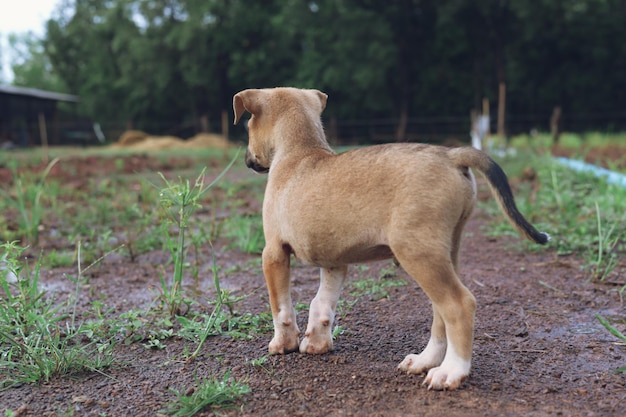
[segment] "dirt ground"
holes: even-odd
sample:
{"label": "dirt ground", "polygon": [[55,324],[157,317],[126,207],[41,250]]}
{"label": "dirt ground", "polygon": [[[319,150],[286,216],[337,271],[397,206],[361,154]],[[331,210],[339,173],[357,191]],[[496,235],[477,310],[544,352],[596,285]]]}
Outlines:
{"label": "dirt ground", "polygon": [[[421,386],[423,376],[405,375],[396,368],[408,353],[419,353],[429,339],[431,311],[427,297],[401,269],[390,279],[407,281],[405,286],[388,287],[388,298],[361,296],[352,307],[339,314],[338,323],[344,330],[335,341],[335,352],[314,356],[295,353],[269,357],[261,367],[249,361],[265,357],[271,333],[261,333],[248,340],[217,337],[208,339],[198,360],[188,365],[182,358],[187,341],[174,338],[166,341],[166,350],[148,350],[139,343],[116,346],[116,364],[102,372],[55,379],[45,384],[25,384],[0,393],[0,411],[13,410],[18,416],[156,416],[174,396],[170,389],[193,388],[196,378],[224,375],[228,370],[237,381],[246,381],[251,390],[232,411],[219,410],[220,415],[237,416],[626,416],[626,375],[611,372],[626,363],[626,346],[619,343],[593,316],[598,313],[608,318],[626,315],[616,285],[590,282],[580,260],[574,256],[559,256],[551,249],[523,253],[512,237],[487,238],[482,230],[488,219],[478,210],[466,228],[461,255],[461,277],[478,301],[472,374],[458,392],[433,392]],[[154,297],[153,289],[159,286],[157,266],[168,258],[164,252],[155,251],[141,255],[133,262],[123,255],[111,255],[90,272],[89,291],[82,292],[87,297],[106,300],[107,306],[120,313],[128,309],[145,307]],[[237,305],[237,311],[257,314],[268,311],[268,299],[258,257],[229,248],[227,240],[214,241],[217,264],[230,273],[221,275],[222,285],[237,295],[250,295]],[[296,264],[292,271],[294,301],[308,304],[317,291],[318,270]],[[164,163],[148,156],[127,156],[130,172],[176,170],[184,161]],[[74,172],[67,182],[106,174],[106,165],[87,159],[72,159],[75,169],[53,173]],[[60,295],[73,291],[67,284],[68,267],[42,271],[41,284]],[[388,261],[350,268],[349,283],[364,278],[379,279]],[[208,261],[200,275],[201,300],[211,299],[213,290],[208,246],[201,255]],[[302,310],[297,317],[301,331],[306,327],[307,312]],[[197,415],[212,415],[211,409]],[[619,268],[626,271],[623,258]]]}

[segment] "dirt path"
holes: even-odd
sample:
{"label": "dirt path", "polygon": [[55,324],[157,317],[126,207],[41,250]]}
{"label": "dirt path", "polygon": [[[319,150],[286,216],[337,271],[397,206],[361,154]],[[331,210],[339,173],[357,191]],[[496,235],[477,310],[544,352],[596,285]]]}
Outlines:
{"label": "dirt path", "polygon": [[[317,356],[295,354],[267,357],[263,363],[252,364],[251,360],[265,358],[271,333],[264,333],[247,340],[218,337],[208,339],[198,360],[188,365],[181,359],[187,342],[174,338],[167,341],[165,350],[148,350],[139,343],[116,346],[117,363],[103,374],[95,373],[54,380],[42,385],[26,384],[0,393],[0,411],[12,410],[21,416],[154,416],[174,397],[169,388],[194,387],[194,379],[223,375],[230,370],[234,379],[247,381],[251,391],[236,410],[219,413],[230,416],[522,416],[623,416],[626,409],[626,373],[614,374],[610,371],[624,365],[626,348],[607,332],[594,317],[597,312],[606,317],[624,315],[624,307],[614,286],[588,282],[580,261],[573,257],[557,257],[553,251],[522,252],[516,249],[515,238],[486,238],[480,229],[487,221],[477,212],[467,226],[461,256],[461,276],[478,300],[472,375],[457,392],[433,392],[421,387],[423,377],[399,373],[396,368],[405,355],[421,351],[428,339],[432,311],[426,297],[401,269],[379,282],[406,280],[407,285],[387,287],[388,297],[365,294],[341,312],[338,323],[344,329],[335,342],[335,352]],[[154,294],[148,290],[159,286],[155,265],[166,255],[157,251],[140,256],[134,263],[124,256],[111,256],[91,273],[88,301],[101,298],[118,312],[145,306]],[[232,272],[222,275],[223,284],[237,295],[250,294],[238,307],[238,311],[258,314],[269,309],[265,284],[255,256],[228,249],[225,241],[216,241],[217,264]],[[317,270],[298,266],[293,269],[294,299],[308,305],[318,288]],[[343,298],[350,299],[351,283],[366,279],[380,280],[390,262],[370,264],[367,268],[352,267]],[[63,294],[64,269],[45,271],[41,283]],[[204,268],[199,288],[213,288],[209,270]],[[305,328],[307,316],[304,310],[298,317],[300,330]],[[203,259],[211,259],[207,247]],[[212,415],[209,410],[197,415]]]}

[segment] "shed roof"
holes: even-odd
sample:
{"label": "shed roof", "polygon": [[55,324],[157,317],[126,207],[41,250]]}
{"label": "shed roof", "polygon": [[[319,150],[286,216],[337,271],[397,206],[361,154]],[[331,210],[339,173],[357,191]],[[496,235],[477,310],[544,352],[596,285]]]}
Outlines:
{"label": "shed roof", "polygon": [[0,85],[0,94],[7,94],[11,95],[24,96],[48,100],[71,102],[79,102],[78,96],[67,94],[53,92],[37,89],[30,88],[18,87],[7,85]]}

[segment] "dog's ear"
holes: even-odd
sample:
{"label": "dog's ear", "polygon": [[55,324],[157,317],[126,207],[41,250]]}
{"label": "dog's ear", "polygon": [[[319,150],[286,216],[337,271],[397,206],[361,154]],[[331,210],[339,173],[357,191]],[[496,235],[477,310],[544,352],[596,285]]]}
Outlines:
{"label": "dog's ear", "polygon": [[259,113],[260,107],[258,104],[258,96],[260,93],[260,91],[255,89],[247,89],[249,90],[244,90],[234,95],[233,99],[234,121],[234,125],[236,125],[240,119],[244,111],[244,110],[249,112],[254,115]]}
{"label": "dog's ear", "polygon": [[315,92],[318,96],[320,100],[321,104],[321,110],[323,111],[325,109],[327,101],[328,95],[318,90],[314,90]]}

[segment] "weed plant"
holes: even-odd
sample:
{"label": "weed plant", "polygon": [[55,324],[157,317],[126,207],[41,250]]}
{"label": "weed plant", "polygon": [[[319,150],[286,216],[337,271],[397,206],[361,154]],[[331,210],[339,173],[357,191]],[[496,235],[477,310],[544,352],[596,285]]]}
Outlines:
{"label": "weed plant", "polygon": [[[166,220],[162,226],[163,235],[167,248],[171,254],[174,267],[173,275],[168,286],[162,273],[160,277],[162,299],[171,316],[180,315],[183,302],[189,306],[188,302],[184,301],[181,294],[183,274],[186,263],[187,248],[185,240],[186,236],[185,230],[194,211],[201,207],[200,200],[203,195],[221,179],[234,163],[239,153],[237,153],[223,171],[208,185],[204,186],[205,167],[200,173],[192,186],[189,181],[179,177],[178,182],[169,182],[161,172],[159,174],[165,186],[159,193],[160,201],[160,206]],[[172,239],[168,227],[168,222],[177,228],[176,239]]]}
{"label": "weed plant", "polygon": [[173,240],[169,232],[168,223],[163,223],[163,235],[174,265],[174,270],[170,285],[166,284],[163,274],[160,275],[162,298],[171,316],[180,314],[182,299],[180,292],[182,284],[183,272],[186,259],[185,233],[190,217],[194,210],[200,207],[199,201],[203,188],[204,169],[197,178],[194,185],[190,186],[190,181],[179,178],[179,183],[171,183],[161,174],[162,179],[167,186],[160,191],[160,206],[165,216],[166,220],[177,227],[177,237]]}

